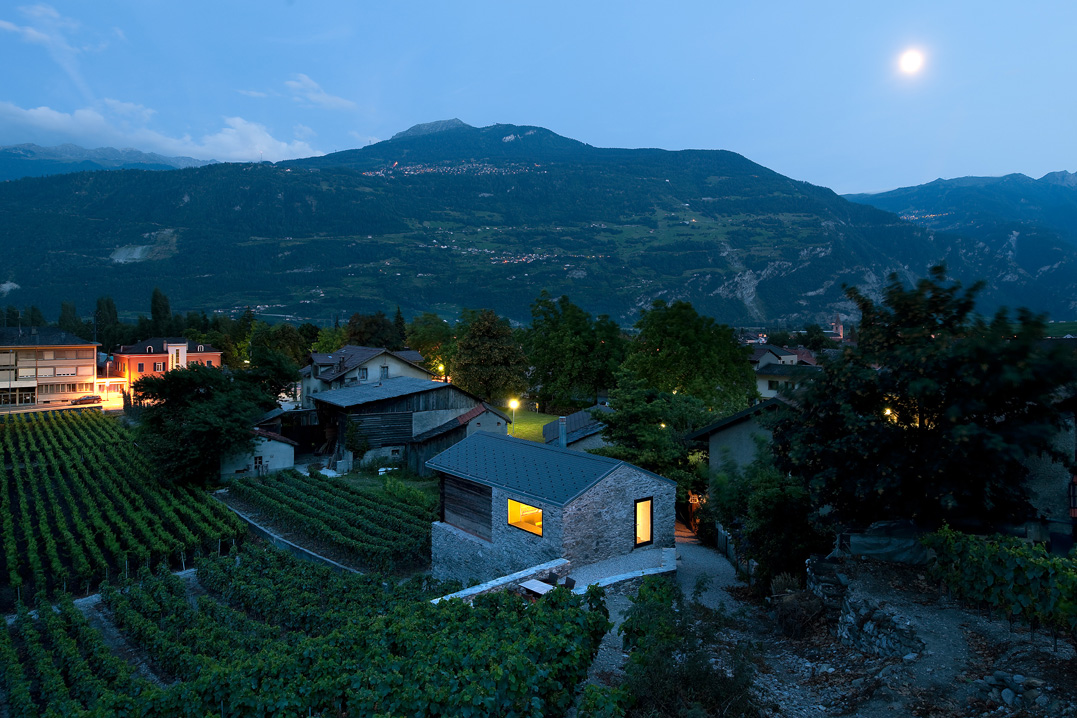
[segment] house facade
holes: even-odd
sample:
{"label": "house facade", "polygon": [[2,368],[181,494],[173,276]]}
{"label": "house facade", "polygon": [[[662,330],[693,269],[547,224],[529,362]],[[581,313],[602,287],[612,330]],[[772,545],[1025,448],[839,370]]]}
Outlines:
{"label": "house facade", "polygon": [[252,432],[255,436],[254,447],[248,452],[238,453],[222,457],[221,464],[221,474],[222,478],[246,475],[263,475],[294,467],[294,461],[296,442],[277,433],[255,427]]}
{"label": "house facade", "polygon": [[9,408],[51,407],[68,404],[73,400],[94,392],[97,373],[96,368],[97,344],[86,341],[72,334],[49,328],[8,328],[0,328],[0,407]]}
{"label": "house facade", "polygon": [[704,427],[686,436],[687,439],[707,441],[709,451],[709,466],[712,471],[720,470],[724,461],[727,456],[739,466],[743,467],[756,459],[756,437],[763,437],[768,443],[772,437],[772,432],[761,425],[760,418],[783,405],[780,399],[771,398]]}
{"label": "house facade", "polygon": [[408,377],[425,380],[430,380],[434,376],[414,359],[422,360],[416,351],[392,352],[387,349],[349,345],[330,353],[314,353],[310,354],[311,364],[300,371],[301,405],[305,410],[314,408],[314,398],[317,394],[369,382],[377,383],[385,379]]}
{"label": "house facade", "polygon": [[637,551],[674,546],[676,488],[674,482],[622,461],[496,434],[476,433],[430,459],[426,465],[438,474],[442,500],[442,514],[432,531],[432,572],[436,578],[485,581],[563,557],[575,566],[583,566]]}
{"label": "house facade", "polygon": [[190,341],[182,337],[155,337],[130,345],[124,345],[114,352],[113,364],[116,372],[130,387],[143,376],[159,376],[169,370],[197,363],[213,367],[222,367],[222,352],[208,344]]}
{"label": "house facade", "polygon": [[[396,377],[374,382],[362,382],[348,387],[321,392],[311,397],[325,436],[320,452],[331,457],[339,469],[379,461],[405,464],[418,473],[427,475],[426,459],[475,432],[506,433],[510,420],[502,413],[473,395],[449,383],[411,377]],[[365,450],[358,461],[348,443],[360,443]],[[349,441],[349,430],[355,441]]]}

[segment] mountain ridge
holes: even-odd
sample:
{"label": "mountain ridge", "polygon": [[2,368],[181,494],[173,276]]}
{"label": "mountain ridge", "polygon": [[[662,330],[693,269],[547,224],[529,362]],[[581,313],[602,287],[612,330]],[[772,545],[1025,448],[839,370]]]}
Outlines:
{"label": "mountain ridge", "polygon": [[120,169],[145,169],[154,170],[181,169],[212,164],[217,160],[203,160],[187,157],[172,157],[125,148],[102,147],[91,149],[68,143],[56,146],[45,147],[30,143],[0,146],[0,181],[60,174],[72,172]]}
{"label": "mountain ridge", "polygon": [[990,279],[983,308],[1021,304],[1067,317],[1075,311],[1077,253],[1038,235],[976,239],[911,224],[884,210],[847,201],[828,189],[791,179],[727,150],[681,150],[597,148],[532,125],[493,125],[481,128],[444,120],[363,148],[272,164],[218,164],[166,172],[115,171],[33,178],[0,184],[0,246],[10,258],[0,279],[1,302],[43,305],[61,296],[86,309],[100,295],[111,294],[120,307],[142,308],[155,285],[166,291],[176,308],[232,311],[249,305],[266,314],[323,322],[356,311],[435,311],[448,319],[465,307],[489,306],[520,323],[529,320],[529,305],[541,290],[568,295],[580,306],[630,325],[653,300],[687,300],[725,324],[793,324],[851,316],[856,310],[841,291],[846,283],[878,297],[892,271],[909,283],[943,260],[960,280]]}

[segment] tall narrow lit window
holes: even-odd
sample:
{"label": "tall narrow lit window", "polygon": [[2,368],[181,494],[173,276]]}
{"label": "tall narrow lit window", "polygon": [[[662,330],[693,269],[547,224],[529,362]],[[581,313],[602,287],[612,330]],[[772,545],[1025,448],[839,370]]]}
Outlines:
{"label": "tall narrow lit window", "polygon": [[635,503],[635,545],[640,546],[652,543],[653,502],[652,498],[637,500]]}
{"label": "tall narrow lit window", "polygon": [[540,536],[542,535],[542,509],[518,502],[510,499],[508,502],[508,524]]}

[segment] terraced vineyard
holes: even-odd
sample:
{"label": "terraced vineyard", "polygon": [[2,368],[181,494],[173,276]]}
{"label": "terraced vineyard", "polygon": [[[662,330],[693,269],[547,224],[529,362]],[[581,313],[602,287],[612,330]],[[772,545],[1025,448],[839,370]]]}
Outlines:
{"label": "terraced vineyard", "polygon": [[67,598],[55,608],[41,603],[35,619],[21,604],[13,625],[0,632],[0,680],[10,716],[202,716],[559,715],[568,707],[609,623],[598,592],[578,597],[561,588],[533,605],[514,595],[498,594],[477,598],[473,607],[458,601],[428,602],[449,588],[421,578],[398,585],[378,577],[335,573],[324,567],[300,562],[280,552],[248,544],[227,556],[198,559],[198,581],[210,592],[191,602],[187,582],[164,569],[153,576],[144,567],[134,580],[105,586],[102,599],[112,623],[146,655],[157,682],[134,677],[128,664],[118,660]]}
{"label": "terraced vineyard", "polygon": [[130,432],[98,411],[13,415],[0,422],[0,578],[0,608],[9,609],[18,596],[28,599],[39,593],[84,592],[95,588],[101,581],[163,562],[179,568],[199,554],[219,550],[219,543],[243,535],[246,527],[233,514],[197,490],[164,483],[133,442]]}
{"label": "terraced vineyard", "polygon": [[385,571],[428,563],[430,554],[431,521],[436,520],[436,506],[426,495],[390,478],[383,490],[361,489],[340,478],[324,476],[313,471],[310,477],[290,469],[267,477],[246,477],[228,483],[228,493],[259,512],[260,518],[278,526],[283,526],[337,548],[352,562],[370,569]]}

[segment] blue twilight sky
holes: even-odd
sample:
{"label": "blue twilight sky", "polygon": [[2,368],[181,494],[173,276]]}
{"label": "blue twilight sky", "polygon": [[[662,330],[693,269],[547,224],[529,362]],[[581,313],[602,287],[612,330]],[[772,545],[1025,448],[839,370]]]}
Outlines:
{"label": "blue twilight sky", "polygon": [[[729,149],[784,174],[843,192],[876,191],[957,176],[1077,170],[1077,2],[941,2],[805,2],[801,1],[537,2],[314,0],[74,0],[36,4],[0,2],[0,145],[24,143],[130,147],[149,152],[229,161],[278,160],[360,147],[422,122],[455,117],[475,126],[503,123],[538,125],[596,146]],[[924,67],[914,76],[900,72],[897,58],[911,46],[924,52]]]}

